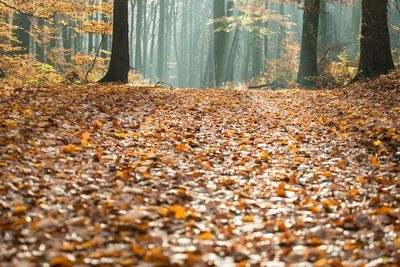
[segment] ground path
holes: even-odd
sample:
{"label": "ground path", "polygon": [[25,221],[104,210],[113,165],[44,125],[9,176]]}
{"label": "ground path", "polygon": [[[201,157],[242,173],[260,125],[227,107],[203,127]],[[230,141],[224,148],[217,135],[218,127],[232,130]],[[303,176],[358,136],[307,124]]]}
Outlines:
{"label": "ground path", "polygon": [[90,86],[74,88],[7,89],[0,93],[0,266],[33,266],[37,263],[48,263],[53,266],[154,266],[205,266],[209,265],[228,266],[286,266],[289,262],[304,266],[355,266],[369,263],[371,267],[385,263],[400,264],[400,218],[399,135],[400,93],[383,82],[383,88],[369,90],[361,86],[345,90],[319,91],[286,90],[272,91],[205,90],[137,88],[126,86]]}

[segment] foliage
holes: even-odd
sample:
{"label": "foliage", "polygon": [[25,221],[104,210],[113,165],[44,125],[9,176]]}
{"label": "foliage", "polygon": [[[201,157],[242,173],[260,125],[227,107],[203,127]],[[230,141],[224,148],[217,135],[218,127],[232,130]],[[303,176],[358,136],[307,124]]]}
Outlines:
{"label": "foliage", "polygon": [[26,84],[31,85],[52,85],[60,83],[62,79],[61,75],[56,71],[54,67],[48,64],[42,63],[37,61],[36,59],[29,55],[24,55],[20,56],[3,56],[0,63],[0,67],[7,75],[7,79],[3,79],[2,82],[6,82],[10,84],[21,86]]}
{"label": "foliage", "polygon": [[353,59],[355,60],[350,60],[348,54],[345,52],[341,52],[337,57],[337,61],[331,61],[326,59],[320,62],[319,71],[319,76],[313,78],[319,88],[334,88],[341,87],[348,83],[352,78],[355,74],[357,70],[357,66],[358,58]]}
{"label": "foliage", "polygon": [[300,47],[299,45],[293,42],[293,36],[289,35],[282,43],[282,52],[279,58],[267,60],[265,73],[260,77],[273,87],[286,88],[291,88],[296,86],[295,83],[296,81],[298,68]]}
{"label": "foliage", "polygon": [[376,81],[354,85],[346,90],[314,91],[292,90],[285,91],[171,90],[125,86],[65,86],[46,88],[7,88],[0,90],[0,264],[6,266],[202,266],[283,266],[290,265],[313,266],[398,265],[400,245],[399,159],[400,73],[395,72]]}
{"label": "foliage", "polygon": [[288,29],[294,25],[284,16],[278,14],[274,11],[266,8],[265,6],[265,2],[261,1],[253,1],[252,3],[248,3],[248,1],[237,1],[235,7],[230,11],[233,15],[220,18],[210,20],[209,24],[214,23],[218,24],[217,32],[222,31],[230,32],[235,30],[239,30],[244,31],[255,33],[261,36],[265,36],[271,32],[269,28],[265,26],[265,22],[274,22],[283,27]]}
{"label": "foliage", "polygon": [[[88,67],[89,63],[93,61],[93,54],[86,55],[86,58],[69,62],[67,58],[71,53],[71,49],[66,49],[56,44],[62,43],[60,32],[68,30],[73,37],[78,39],[83,37],[87,34],[107,35],[111,34],[111,23],[112,1],[88,1],[66,0],[61,1],[51,0],[40,1],[2,0],[0,3],[0,54],[9,55],[2,59],[1,65],[5,65],[4,70],[11,66],[33,66],[23,70],[15,70],[7,71],[10,80],[17,81],[21,77],[30,84],[37,83],[39,86],[43,81],[45,84],[51,81],[57,83],[61,81],[60,77],[61,73],[67,73],[73,70],[79,73],[82,77]],[[42,63],[34,66],[29,62],[34,59],[30,56],[12,57],[12,52],[18,51],[19,49],[15,34],[15,30],[18,26],[12,25],[13,17],[18,13],[26,14],[30,19],[32,24],[29,34],[36,48],[41,48],[45,54],[45,58],[41,59]],[[97,79],[104,72],[106,59],[103,58],[98,60],[99,62],[92,74],[92,79]],[[23,76],[18,76],[21,72]],[[49,65],[53,66],[51,70]]]}

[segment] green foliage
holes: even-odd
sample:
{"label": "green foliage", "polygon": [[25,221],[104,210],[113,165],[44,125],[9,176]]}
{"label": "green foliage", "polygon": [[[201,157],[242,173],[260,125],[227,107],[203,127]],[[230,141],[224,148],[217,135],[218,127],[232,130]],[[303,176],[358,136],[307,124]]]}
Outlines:
{"label": "green foliage", "polygon": [[341,52],[337,57],[337,61],[331,61],[325,60],[319,67],[319,71],[320,75],[318,77],[314,77],[313,79],[318,87],[330,88],[339,87],[344,85],[352,79],[358,69],[354,66],[357,66],[357,58],[353,60],[350,60],[349,55],[345,52]]}
{"label": "green foliage", "polygon": [[57,71],[54,67],[48,64],[43,63],[39,62],[31,56],[27,55],[21,56],[3,56],[0,68],[4,70],[5,73],[7,73],[7,82],[17,85],[29,84],[32,85],[49,85],[61,83],[62,79],[61,75]]}
{"label": "green foliage", "polygon": [[28,77],[27,81],[25,81],[29,84],[48,84],[59,83],[63,80],[61,76],[52,65],[39,62],[35,64],[34,63],[32,72]]}

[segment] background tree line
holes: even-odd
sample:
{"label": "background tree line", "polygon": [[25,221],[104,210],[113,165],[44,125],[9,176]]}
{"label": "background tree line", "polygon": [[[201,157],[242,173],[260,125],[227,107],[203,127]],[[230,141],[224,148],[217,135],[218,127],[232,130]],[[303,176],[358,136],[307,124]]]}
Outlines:
{"label": "background tree line", "polygon": [[[400,22],[397,1],[375,1],[371,0],[333,1],[309,0],[304,1],[252,0],[161,0],[139,0],[135,1],[117,0],[113,2],[105,0],[89,1],[66,0],[62,1],[48,0],[38,1],[0,0],[1,23],[0,50],[2,57],[0,68],[10,76],[16,71],[18,64],[31,64],[34,57],[39,72],[52,72],[56,77],[73,73],[82,79],[93,64],[94,57],[98,54],[93,70],[88,77],[92,81],[100,79],[106,80],[126,81],[128,72],[133,69],[152,83],[162,81],[180,87],[205,87],[220,86],[226,83],[254,80],[255,84],[284,87],[296,80],[304,85],[344,83],[354,75],[359,56],[359,39],[362,14],[367,9],[373,10],[372,15],[385,16],[388,7],[388,30],[391,36],[389,44],[397,63],[400,44],[399,26]],[[122,15],[114,16],[115,31],[112,35],[112,15],[113,3],[115,12]],[[394,67],[390,62],[380,62],[382,70]],[[110,59],[112,46],[114,50],[109,72],[103,77]],[[305,78],[322,74],[316,81]],[[381,43],[386,37],[378,36],[373,38]],[[356,77],[370,74],[363,70]],[[385,23],[371,27],[378,27],[380,32]],[[389,55],[380,55],[388,61]],[[367,61],[362,56],[360,62]],[[302,64],[299,70],[298,61]],[[115,41],[112,45],[113,34]]]}

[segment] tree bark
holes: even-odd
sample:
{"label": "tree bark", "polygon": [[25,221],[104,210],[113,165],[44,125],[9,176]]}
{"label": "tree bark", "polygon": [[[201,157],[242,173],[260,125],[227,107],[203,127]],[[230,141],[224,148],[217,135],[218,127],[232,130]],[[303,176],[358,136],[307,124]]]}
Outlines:
{"label": "tree bark", "polygon": [[298,73],[297,82],[301,85],[307,87],[312,87],[316,84],[308,78],[318,75],[317,66],[317,54],[318,34],[319,22],[320,0],[305,0],[304,13],[303,23],[302,38],[300,61],[299,69]]}
{"label": "tree bark", "polygon": [[29,54],[30,36],[29,34],[31,25],[31,21],[28,15],[20,13],[17,13],[13,22],[18,28],[14,31],[14,33],[19,43],[15,45],[21,48],[17,51],[13,54]]}
{"label": "tree bark", "polygon": [[388,0],[362,0],[362,19],[360,45],[360,59],[357,73],[353,79],[352,82],[365,78],[370,78],[385,74],[395,68],[393,61],[391,50],[388,22]]}
{"label": "tree bark", "polygon": [[[144,10],[143,1],[138,1],[137,4],[137,12],[136,17],[137,15],[136,28],[136,44],[135,63],[135,67],[136,71],[141,72],[142,70],[142,30],[143,14]],[[132,7],[132,13],[134,9]],[[133,32],[133,27],[132,29],[132,34]],[[133,45],[133,41],[132,39],[132,43]]]}
{"label": "tree bark", "polygon": [[[226,80],[225,74],[226,74],[225,67],[226,69],[225,62],[225,53],[226,37],[226,33],[220,29],[221,25],[222,24],[214,22],[214,57],[215,79],[215,85],[218,87],[222,85]],[[225,0],[214,0],[214,8],[213,6],[214,14],[214,19],[224,18],[225,14]]]}
{"label": "tree bark", "polygon": [[107,74],[98,82],[111,82],[128,83],[128,74],[130,69],[129,50],[129,44],[128,11],[128,0],[114,0],[113,13],[114,11],[113,22],[112,50],[110,64]]}

